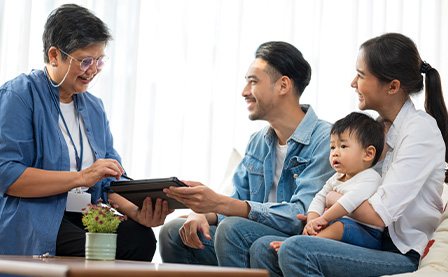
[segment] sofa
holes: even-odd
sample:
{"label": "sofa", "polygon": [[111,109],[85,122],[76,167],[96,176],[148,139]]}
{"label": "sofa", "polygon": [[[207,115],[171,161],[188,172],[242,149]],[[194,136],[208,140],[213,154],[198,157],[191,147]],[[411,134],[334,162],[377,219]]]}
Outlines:
{"label": "sofa", "polygon": [[[428,244],[422,257],[417,271],[410,273],[394,275],[392,276],[397,277],[423,277],[448,276],[448,212],[447,205],[445,205],[445,209],[440,221],[439,225]],[[445,184],[444,189],[443,197],[444,203],[447,203],[448,197],[448,186]]]}

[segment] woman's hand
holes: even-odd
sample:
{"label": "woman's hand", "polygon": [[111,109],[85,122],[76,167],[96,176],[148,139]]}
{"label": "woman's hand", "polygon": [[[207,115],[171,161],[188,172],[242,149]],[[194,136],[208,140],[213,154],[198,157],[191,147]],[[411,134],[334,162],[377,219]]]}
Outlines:
{"label": "woman's hand", "polygon": [[119,180],[124,171],[120,164],[116,160],[112,159],[98,159],[94,164],[87,168],[79,172],[81,176],[81,184],[86,187],[90,187],[94,185],[101,180],[108,177],[114,177]]}
{"label": "woman's hand", "polygon": [[163,224],[165,220],[167,215],[175,211],[173,210],[168,210],[168,201],[160,199],[160,198],[157,199],[153,210],[152,201],[150,197],[146,197],[146,199],[144,200],[142,208],[137,210],[136,217],[135,215],[135,220],[142,225],[148,227],[154,227],[159,226]]}
{"label": "woman's hand", "polygon": [[148,227],[154,227],[159,226],[163,224],[166,218],[166,216],[175,210],[168,210],[168,203],[166,200],[162,202],[162,199],[157,199],[154,208],[150,197],[146,197],[146,198],[143,202],[142,208],[140,209],[134,204],[125,198],[118,194],[111,191],[108,195],[108,199],[115,204],[118,205],[118,211],[123,214],[142,225]]}

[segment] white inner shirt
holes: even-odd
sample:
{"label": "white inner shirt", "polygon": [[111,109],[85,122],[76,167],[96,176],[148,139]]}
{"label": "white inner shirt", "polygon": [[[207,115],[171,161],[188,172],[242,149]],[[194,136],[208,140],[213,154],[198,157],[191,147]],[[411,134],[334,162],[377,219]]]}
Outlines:
{"label": "white inner shirt", "polygon": [[[64,118],[71,136],[78,152],[79,157],[81,157],[81,148],[79,134],[79,130],[76,110],[74,106],[74,101],[68,103],[60,103],[61,112]],[[81,115],[79,115],[80,119],[79,118],[83,143],[83,149],[82,170],[88,168],[93,164],[95,160],[93,151],[89,143],[86,133],[84,124]],[[62,120],[61,116],[59,116],[58,124],[61,130],[65,140],[67,144],[70,160],[70,171],[75,172],[77,171],[76,164],[76,160],[75,151],[69,136]],[[81,187],[81,191],[87,191],[88,187]],[[71,190],[75,191],[76,189]]]}
{"label": "white inner shirt", "polygon": [[283,167],[284,161],[286,156],[288,145],[286,144],[281,146],[277,140],[276,151],[275,173],[274,175],[273,182],[273,183],[270,190],[268,200],[268,202],[277,202],[277,191],[278,183],[280,179]]}

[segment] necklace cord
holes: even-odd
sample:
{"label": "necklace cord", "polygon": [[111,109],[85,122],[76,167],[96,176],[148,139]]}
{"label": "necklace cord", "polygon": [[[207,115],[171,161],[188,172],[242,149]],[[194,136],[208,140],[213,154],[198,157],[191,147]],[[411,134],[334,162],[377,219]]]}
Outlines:
{"label": "necklace cord", "polygon": [[[48,89],[54,104],[58,112],[58,113],[62,120],[73,147],[75,152],[76,167],[77,171],[81,171],[82,167],[83,153],[83,141],[80,124],[80,118],[78,106],[78,99],[77,95],[74,95],[73,99],[76,112],[77,112],[78,125],[80,142],[81,154],[79,157],[78,152],[73,139],[71,135],[63,115],[59,105],[59,101],[57,100],[56,95],[55,95],[47,82]],[[59,87],[65,79],[57,86],[53,85],[45,66],[44,70],[44,74],[48,77],[49,84],[50,83],[55,87]]]}

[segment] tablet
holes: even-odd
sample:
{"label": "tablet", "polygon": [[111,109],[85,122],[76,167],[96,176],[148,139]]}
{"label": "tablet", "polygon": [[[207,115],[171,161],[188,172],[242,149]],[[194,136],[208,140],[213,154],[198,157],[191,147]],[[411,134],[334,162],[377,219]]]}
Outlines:
{"label": "tablet", "polygon": [[172,186],[189,187],[175,177],[170,178],[148,179],[139,180],[123,181],[111,181],[110,186],[111,190],[127,199],[136,205],[140,208],[142,207],[144,199],[148,196],[151,198],[153,206],[154,207],[157,197],[168,201],[168,205],[169,209],[186,209],[187,207],[183,204],[172,198],[167,197],[163,190],[165,188]]}

